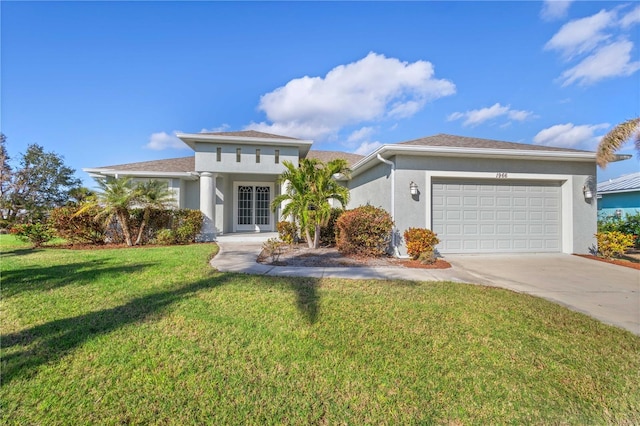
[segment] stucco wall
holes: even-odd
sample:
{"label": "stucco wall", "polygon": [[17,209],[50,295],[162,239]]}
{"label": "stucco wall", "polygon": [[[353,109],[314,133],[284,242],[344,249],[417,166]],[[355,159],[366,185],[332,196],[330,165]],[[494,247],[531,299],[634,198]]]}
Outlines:
{"label": "stucco wall", "polygon": [[381,162],[362,173],[352,178],[347,185],[350,190],[350,201],[347,206],[347,209],[352,209],[356,207],[369,204],[376,207],[381,207],[391,213],[391,197],[390,193],[391,171],[391,166]]}
{"label": "stucco wall", "polygon": [[640,211],[640,191],[633,191],[635,192],[630,192],[606,194],[601,194],[601,198],[598,201],[598,213],[599,217],[612,216],[616,215],[616,210],[620,209],[623,217],[629,214],[635,214]]}
{"label": "stucco wall", "polygon": [[183,202],[182,208],[194,209],[199,210],[200,206],[199,180],[193,181],[182,181],[183,183],[184,194],[182,198]]}
{"label": "stucco wall", "polygon": [[[196,143],[195,162],[195,168],[197,172],[207,171],[211,172],[234,173],[240,171],[244,173],[279,174],[284,170],[283,161],[289,161],[297,165],[299,153],[298,148],[285,146],[263,145],[225,144],[201,143]],[[241,148],[241,162],[236,162],[236,149]],[[217,162],[217,148],[221,147],[221,161]],[[260,149],[260,162],[256,163],[256,149]],[[275,151],[279,149],[279,163],[275,163]]]}

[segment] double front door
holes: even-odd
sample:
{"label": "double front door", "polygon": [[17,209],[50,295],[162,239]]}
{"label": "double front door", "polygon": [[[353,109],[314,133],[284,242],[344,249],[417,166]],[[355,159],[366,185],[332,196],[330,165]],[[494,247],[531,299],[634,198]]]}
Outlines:
{"label": "double front door", "polygon": [[234,185],[234,202],[235,206],[234,217],[234,231],[252,231],[256,232],[267,231],[273,231],[273,214],[271,210],[271,202],[273,198],[274,189],[273,184],[264,183],[236,182]]}

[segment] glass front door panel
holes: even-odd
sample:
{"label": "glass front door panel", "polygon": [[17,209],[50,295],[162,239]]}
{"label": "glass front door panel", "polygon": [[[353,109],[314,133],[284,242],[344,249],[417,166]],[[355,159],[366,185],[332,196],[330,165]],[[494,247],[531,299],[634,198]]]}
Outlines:
{"label": "glass front door panel", "polygon": [[245,184],[236,186],[236,223],[234,227],[234,231],[272,231],[272,213],[270,207],[273,188],[271,185],[259,185]]}
{"label": "glass front door panel", "polygon": [[255,207],[255,223],[258,225],[270,225],[270,187],[266,186],[256,186],[255,189],[256,196]]}
{"label": "glass front door panel", "polygon": [[253,186],[238,186],[238,225],[253,225]]}

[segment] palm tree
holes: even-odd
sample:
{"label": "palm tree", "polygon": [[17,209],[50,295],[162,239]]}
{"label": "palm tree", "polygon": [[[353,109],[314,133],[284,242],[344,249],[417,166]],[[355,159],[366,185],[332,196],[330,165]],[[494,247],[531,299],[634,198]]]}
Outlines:
{"label": "palm tree", "polygon": [[138,193],[133,186],[130,178],[126,177],[118,177],[120,178],[95,179],[99,188],[92,200],[87,202],[75,213],[78,215],[96,206],[100,207],[100,212],[97,217],[106,217],[106,223],[109,224],[115,218],[122,229],[126,244],[129,246],[133,246],[130,229],[130,210],[137,200]]}
{"label": "palm tree", "polygon": [[[272,203],[273,211],[284,201],[288,201],[281,214],[285,217],[290,215],[300,222],[300,228],[304,231],[309,248],[318,248],[320,241],[320,228],[325,226],[330,217],[331,211],[330,199],[337,200],[343,207],[349,201],[349,191],[335,180],[335,176],[339,174],[348,176],[350,172],[344,159],[335,159],[326,164],[316,159],[302,159],[298,168],[288,161],[282,162],[286,169],[279,178],[279,182],[288,182],[286,192],[276,197]],[[311,229],[314,229],[314,238],[311,240]]]}
{"label": "palm tree", "polygon": [[141,242],[144,230],[150,219],[152,208],[164,209],[174,204],[175,202],[174,194],[169,189],[166,183],[158,180],[150,180],[137,185],[136,189],[137,195],[135,200],[144,207],[143,217],[134,246],[140,244]]}
{"label": "palm tree", "polygon": [[616,126],[602,138],[598,146],[596,156],[596,161],[599,166],[604,169],[609,163],[615,159],[615,152],[620,149],[625,142],[633,138],[635,141],[636,150],[640,153],[640,117],[636,117],[619,124]]}

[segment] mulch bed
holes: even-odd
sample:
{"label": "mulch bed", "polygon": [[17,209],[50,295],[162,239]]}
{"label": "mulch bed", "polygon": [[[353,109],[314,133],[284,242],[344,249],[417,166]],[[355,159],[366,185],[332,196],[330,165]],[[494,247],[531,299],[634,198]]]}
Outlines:
{"label": "mulch bed", "polygon": [[599,257],[593,255],[579,254],[574,254],[577,256],[590,259],[626,267],[638,270],[640,270],[640,263],[636,263],[632,261],[628,260],[620,259],[607,259]]}
{"label": "mulch bed", "polygon": [[349,256],[344,256],[334,247],[323,247],[316,249],[310,249],[305,245],[294,245],[281,255],[278,261],[272,262],[270,258],[261,254],[258,258],[258,262],[275,266],[306,267],[392,267],[409,268],[432,269],[446,269],[452,267],[449,263],[442,259],[438,259],[434,264],[429,265],[423,264],[416,260],[404,259],[400,259],[388,256],[372,258]]}

